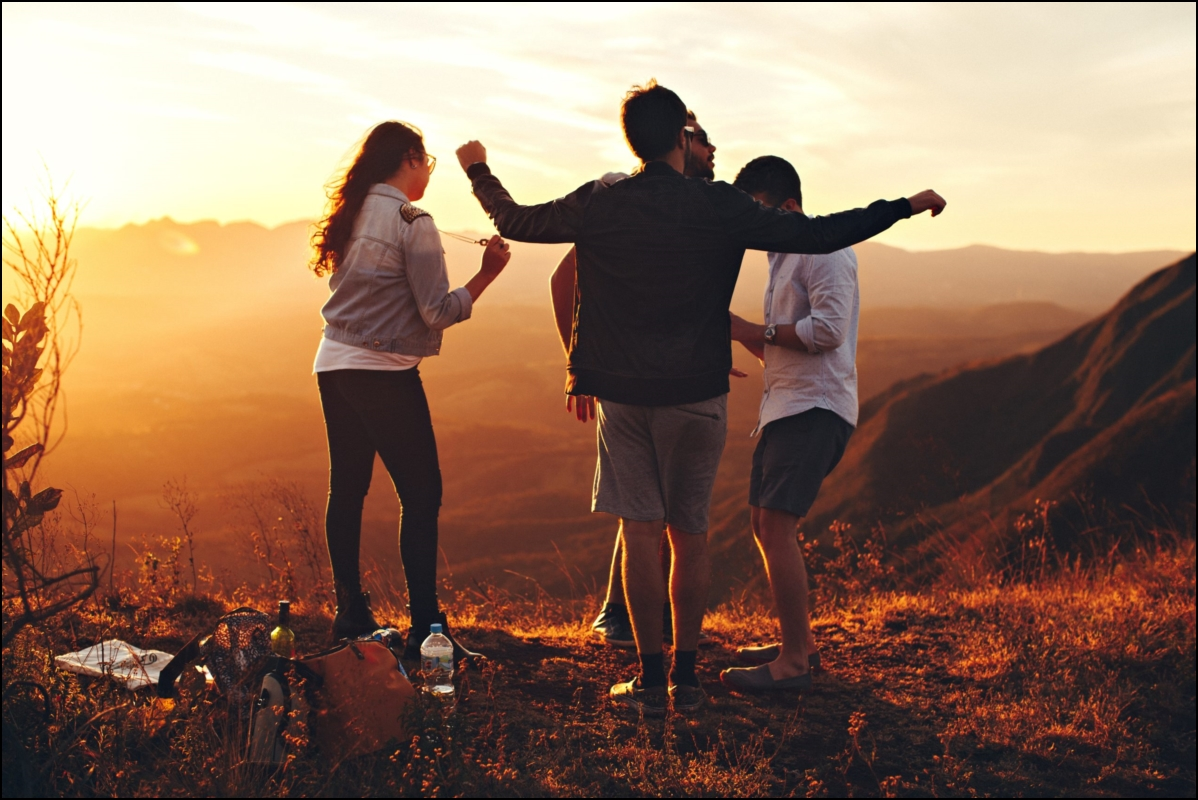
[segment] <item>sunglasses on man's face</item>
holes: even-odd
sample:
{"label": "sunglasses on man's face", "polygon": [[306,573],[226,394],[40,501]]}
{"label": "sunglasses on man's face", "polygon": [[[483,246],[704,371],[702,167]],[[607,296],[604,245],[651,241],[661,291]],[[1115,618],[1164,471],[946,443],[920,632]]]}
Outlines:
{"label": "sunglasses on man's face", "polygon": [[714,146],[705,130],[700,130],[696,131],[692,126],[687,126],[683,129],[693,140],[705,147],[712,147]]}

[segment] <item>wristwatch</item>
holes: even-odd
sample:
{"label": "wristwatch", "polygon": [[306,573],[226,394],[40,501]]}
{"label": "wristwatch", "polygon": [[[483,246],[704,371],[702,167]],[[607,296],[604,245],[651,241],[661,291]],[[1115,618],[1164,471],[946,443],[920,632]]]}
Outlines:
{"label": "wristwatch", "polygon": [[769,324],[764,331],[764,339],[767,344],[774,345],[777,331],[775,324]]}

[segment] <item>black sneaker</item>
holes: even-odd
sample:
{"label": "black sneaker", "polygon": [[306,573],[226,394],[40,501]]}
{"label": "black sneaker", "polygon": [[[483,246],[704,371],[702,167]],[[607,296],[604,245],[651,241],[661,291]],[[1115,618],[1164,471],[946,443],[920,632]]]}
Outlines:
{"label": "black sneaker", "polygon": [[597,635],[607,644],[615,647],[626,648],[635,648],[635,642],[629,615],[625,606],[609,603],[605,603],[604,607],[591,626]]}
{"label": "black sneaker", "polygon": [[668,699],[668,693],[665,686],[651,687],[642,687],[638,677],[629,681],[613,685],[609,691],[609,697],[614,705],[635,709],[645,716],[661,717],[665,715]]}
{"label": "black sneaker", "polygon": [[668,693],[676,713],[690,713],[696,711],[705,704],[707,697],[704,689],[700,686],[692,686],[685,684],[673,684],[669,686]]}

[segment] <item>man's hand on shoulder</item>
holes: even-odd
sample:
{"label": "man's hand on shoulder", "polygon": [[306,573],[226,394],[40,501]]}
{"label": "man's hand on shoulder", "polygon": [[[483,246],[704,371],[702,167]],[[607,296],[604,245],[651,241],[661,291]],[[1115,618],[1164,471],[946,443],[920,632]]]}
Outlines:
{"label": "man's hand on shoulder", "polygon": [[470,140],[457,149],[456,154],[462,169],[465,171],[474,163],[486,163],[486,148],[478,140]]}
{"label": "man's hand on shoulder", "polygon": [[926,190],[908,198],[909,203],[911,204],[913,216],[931,209],[931,216],[936,216],[943,211],[946,205],[946,201],[933,190]]}

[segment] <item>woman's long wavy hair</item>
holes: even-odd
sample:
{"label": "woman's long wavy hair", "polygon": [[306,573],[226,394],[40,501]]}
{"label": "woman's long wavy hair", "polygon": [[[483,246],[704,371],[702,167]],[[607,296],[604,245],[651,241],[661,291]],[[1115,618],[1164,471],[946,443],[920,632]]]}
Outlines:
{"label": "woman's long wavy hair", "polygon": [[328,215],[317,225],[311,239],[315,253],[310,266],[318,277],[337,271],[352,232],[355,220],[372,185],[386,181],[398,170],[405,158],[424,153],[422,132],[414,126],[404,122],[386,121],[375,126],[366,137],[359,151],[342,179],[334,181],[328,188]]}

